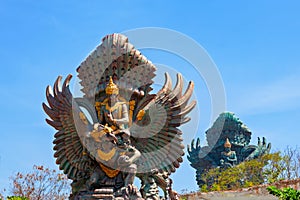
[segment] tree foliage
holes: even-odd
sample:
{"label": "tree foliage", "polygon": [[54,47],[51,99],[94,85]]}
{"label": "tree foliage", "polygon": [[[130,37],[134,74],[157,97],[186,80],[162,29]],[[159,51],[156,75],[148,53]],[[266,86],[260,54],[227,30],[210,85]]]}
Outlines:
{"label": "tree foliage", "polygon": [[200,189],[202,191],[216,191],[223,190],[236,189],[246,187],[250,187],[255,185],[259,185],[263,183],[273,183],[285,179],[292,179],[299,178],[300,162],[300,154],[297,148],[293,149],[288,146],[284,152],[285,153],[277,152],[265,155],[259,158],[241,163],[234,167],[226,169],[219,168],[209,169],[206,173],[202,174],[202,178],[207,184],[202,186]]}
{"label": "tree foliage", "polygon": [[281,189],[277,188],[274,186],[269,186],[268,188],[267,186],[267,191],[268,189],[269,193],[275,196],[279,197],[280,200],[299,200],[300,198],[300,191],[298,191],[294,189],[289,187],[287,188]]}
{"label": "tree foliage", "polygon": [[16,196],[11,196],[7,197],[7,200],[29,200],[29,198]]}
{"label": "tree foliage", "polygon": [[70,191],[70,183],[66,176],[60,173],[55,170],[51,170],[42,166],[34,166],[32,172],[27,173],[23,173],[19,172],[14,175],[10,178],[12,182],[12,186],[10,190],[11,197],[7,197],[7,199],[16,200],[28,199],[33,200],[51,200],[55,199],[60,200],[68,198]]}

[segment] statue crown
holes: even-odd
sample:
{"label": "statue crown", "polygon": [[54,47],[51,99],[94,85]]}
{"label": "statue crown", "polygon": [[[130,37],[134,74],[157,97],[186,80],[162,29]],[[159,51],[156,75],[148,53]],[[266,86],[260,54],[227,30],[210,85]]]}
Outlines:
{"label": "statue crown", "polygon": [[112,78],[110,75],[109,84],[108,82],[107,86],[105,90],[107,95],[108,93],[108,95],[117,94],[115,95],[119,94],[119,90],[116,84],[115,85]]}
{"label": "statue crown", "polygon": [[228,138],[226,138],[226,142],[224,143],[224,147],[231,148],[231,143],[230,143]]}

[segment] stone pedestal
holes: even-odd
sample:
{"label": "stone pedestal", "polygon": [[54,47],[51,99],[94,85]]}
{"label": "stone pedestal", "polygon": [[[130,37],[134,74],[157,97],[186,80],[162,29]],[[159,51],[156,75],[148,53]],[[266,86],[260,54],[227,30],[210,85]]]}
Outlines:
{"label": "stone pedestal", "polygon": [[90,193],[86,192],[87,193],[82,192],[74,197],[74,200],[115,200],[113,192],[113,189],[107,188],[103,188],[101,189],[95,189],[94,192]]}
{"label": "stone pedestal", "polygon": [[76,196],[72,196],[72,194],[69,199],[72,200],[122,200],[126,199],[139,200],[144,200],[141,196],[140,192],[134,188],[133,187],[131,191],[127,191],[129,190],[125,187],[121,189],[115,192],[114,192],[112,188],[106,188],[96,189],[92,192],[88,191],[83,191],[79,192]]}
{"label": "stone pedestal", "polygon": [[113,193],[113,189],[96,189],[92,195],[93,198],[98,200],[102,199],[100,200],[113,200],[114,198]]}

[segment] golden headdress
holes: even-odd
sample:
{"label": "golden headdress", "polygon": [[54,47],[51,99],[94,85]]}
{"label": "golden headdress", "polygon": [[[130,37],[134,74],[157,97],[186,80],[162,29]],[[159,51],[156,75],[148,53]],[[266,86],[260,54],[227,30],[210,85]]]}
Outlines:
{"label": "golden headdress", "polygon": [[230,143],[228,138],[226,138],[226,142],[224,144],[225,149],[227,146],[227,148],[231,148],[231,143]]}
{"label": "golden headdress", "polygon": [[114,84],[114,83],[111,76],[110,75],[109,83],[107,85],[106,90],[105,88],[106,94],[110,95],[114,94],[118,95],[119,94],[119,90],[116,84]]}

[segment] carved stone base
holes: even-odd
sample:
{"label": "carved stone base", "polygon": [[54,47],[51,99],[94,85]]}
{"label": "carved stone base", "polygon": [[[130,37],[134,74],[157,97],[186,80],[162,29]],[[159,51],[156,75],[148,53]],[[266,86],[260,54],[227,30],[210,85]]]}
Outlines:
{"label": "carved stone base", "polygon": [[94,192],[94,194],[92,194],[92,197],[95,199],[112,200],[114,199],[113,191],[112,189],[96,189]]}
{"label": "carved stone base", "polygon": [[82,191],[80,193],[73,197],[71,195],[70,199],[77,200],[114,200],[115,198],[114,199],[113,189],[105,188],[101,188],[103,189],[95,189],[94,192]]}
{"label": "carved stone base", "polygon": [[106,188],[96,189],[92,192],[88,191],[82,191],[75,195],[76,196],[71,195],[69,199],[72,200],[130,200],[144,200],[141,197],[140,193],[132,188],[130,192],[126,187],[123,188],[121,189],[115,192],[114,192],[112,188]]}

